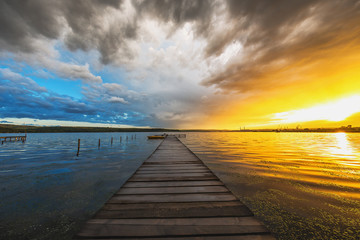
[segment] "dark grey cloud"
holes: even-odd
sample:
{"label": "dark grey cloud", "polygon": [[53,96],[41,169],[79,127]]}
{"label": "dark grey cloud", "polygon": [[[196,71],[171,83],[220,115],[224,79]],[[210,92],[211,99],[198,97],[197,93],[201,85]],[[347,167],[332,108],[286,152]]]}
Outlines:
{"label": "dark grey cloud", "polygon": [[303,19],[310,7],[320,1],[317,0],[291,0],[293,1],[280,0],[269,1],[263,0],[246,0],[242,1],[234,0],[226,0],[227,3],[229,30],[225,30],[218,36],[211,37],[207,50],[207,55],[219,54],[229,44],[235,40],[239,40],[245,47],[257,44],[267,45],[267,43],[273,44],[273,38],[279,34],[279,30],[282,26],[295,24]]}
{"label": "dark grey cloud", "polygon": [[277,75],[282,72],[287,73],[289,79],[293,79],[295,75],[301,75],[301,69],[325,61],[335,56],[341,57],[347,53],[340,50],[355,48],[360,44],[360,28],[358,22],[360,22],[360,6],[359,1],[317,1],[313,0],[303,1],[267,1],[228,1],[229,13],[229,19],[236,19],[235,23],[228,32],[223,32],[222,36],[210,41],[207,49],[208,55],[212,55],[222,50],[233,41],[240,41],[244,48],[243,59],[226,67],[222,72],[213,74],[210,78],[204,80],[203,84],[207,86],[213,85],[225,90],[233,90],[241,92],[264,90],[287,84],[284,80],[277,79]]}
{"label": "dark grey cloud", "polygon": [[109,8],[120,9],[122,1],[98,0],[79,0],[75,1],[69,0],[60,1],[54,0],[34,0],[30,1],[14,0],[2,0],[0,3],[0,49],[16,52],[30,52],[34,51],[36,47],[34,41],[41,38],[56,39],[60,37],[66,27],[69,26],[71,31],[65,36],[67,45],[72,50],[80,49],[87,50],[97,48],[102,55],[102,59],[104,63],[108,63],[111,59],[111,54],[124,43],[123,39],[134,37],[134,31],[128,22],[121,27],[115,25],[109,28],[105,29],[102,17],[107,15]]}
{"label": "dark grey cloud", "polygon": [[56,1],[46,1],[36,0],[32,1],[10,0],[2,0],[0,3],[0,48],[13,51],[23,51],[30,52],[33,50],[32,39],[42,36],[53,39],[59,36],[61,24],[57,16],[59,15],[57,6],[56,5]]}
{"label": "dark grey cloud", "polygon": [[97,1],[94,5],[92,1],[88,1],[67,1],[64,5],[64,9],[63,13],[66,20],[72,31],[66,36],[66,45],[72,50],[82,49],[86,51],[95,48],[100,52],[102,63],[107,64],[113,62],[121,56],[124,59],[129,59],[133,58],[134,52],[128,45],[128,40],[136,38],[136,29],[137,31],[136,19],[130,18],[132,17],[117,19],[115,15],[113,21],[105,18],[112,14],[109,11],[109,7],[117,8],[119,11],[117,14],[126,16],[126,14],[121,7],[122,1]]}
{"label": "dark grey cloud", "polygon": [[64,35],[66,46],[73,51],[80,49],[86,51],[97,48],[101,55],[100,61],[104,64],[119,62],[124,63],[136,56],[136,52],[128,42],[137,39],[139,26],[138,21],[144,18],[150,18],[165,22],[173,22],[175,30],[188,21],[196,24],[198,32],[206,32],[209,26],[214,6],[216,2],[208,0],[193,1],[189,0],[179,1],[133,1],[132,5],[135,9],[132,14],[124,6],[123,1],[79,0],[74,1],[70,0],[59,1],[55,0],[34,0],[30,1],[14,0],[1,0],[0,5],[0,49],[15,52],[34,52],[39,47],[36,41],[40,39],[57,39]]}
{"label": "dark grey cloud", "polygon": [[172,22],[175,30],[188,22],[195,23],[198,34],[205,33],[210,26],[214,8],[219,4],[215,1],[205,0],[194,1],[190,0],[178,1],[131,1],[135,12],[130,14],[123,1],[99,0],[65,0],[61,1],[53,0],[35,0],[31,1],[11,0],[1,0],[0,5],[0,49],[16,52],[31,52],[37,49],[36,39],[57,39],[64,34],[66,46],[73,51],[80,49],[86,51],[93,49],[97,50],[101,53],[100,59],[103,64],[116,63],[116,62],[125,63],[136,56],[136,52],[128,42],[138,39],[139,21],[145,18],[151,18],[163,22]]}
{"label": "dark grey cloud", "polygon": [[180,27],[189,22],[196,24],[196,29],[198,34],[201,34],[205,32],[209,29],[211,23],[211,19],[214,12],[214,8],[219,5],[216,1],[208,0],[197,0],[199,1],[189,0],[172,1],[162,0],[155,0],[151,1],[132,1],[139,15],[143,17],[150,17],[153,19],[157,19],[164,22],[170,22],[174,24],[175,29]]}
{"label": "dark grey cloud", "polygon": [[[320,23],[316,30],[307,36],[293,48],[305,47],[309,45],[308,39],[318,39],[312,46],[316,47],[331,40],[334,34],[348,24],[353,24],[359,14],[359,2],[354,0],[343,1],[297,0],[290,1],[282,0],[269,1],[265,0],[231,0],[223,1],[201,0],[178,0],[174,1],[160,0],[145,1],[133,0],[132,4],[136,12],[130,16],[126,15],[123,1],[79,0],[75,1],[69,0],[60,1],[52,0],[35,0],[31,1],[11,0],[1,0],[0,5],[0,48],[12,51],[32,51],[34,47],[34,40],[39,38],[58,39],[65,29],[70,28],[65,34],[66,45],[72,50],[80,49],[85,50],[97,49],[101,54],[101,61],[105,64],[124,61],[135,57],[136,53],[129,44],[129,41],[138,39],[139,21],[144,18],[156,19],[161,22],[172,22],[175,30],[187,23],[195,23],[197,36],[207,39],[206,57],[218,55],[230,44],[234,41],[240,41],[245,48],[265,56],[260,61],[268,62],[274,59],[271,55],[275,56],[280,55],[287,46],[280,44],[289,34],[293,30],[300,27],[301,22],[314,15]],[[245,69],[243,74],[247,75],[252,71],[250,67],[240,65],[237,69]],[[226,18],[222,26],[215,26],[220,18]],[[118,11],[109,21],[112,9]],[[206,84],[212,84],[210,79]]]}

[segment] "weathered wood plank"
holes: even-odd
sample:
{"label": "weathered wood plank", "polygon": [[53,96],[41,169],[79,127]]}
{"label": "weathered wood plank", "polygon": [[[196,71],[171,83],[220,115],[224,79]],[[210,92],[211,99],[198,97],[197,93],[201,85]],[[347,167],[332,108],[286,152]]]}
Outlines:
{"label": "weathered wood plank", "polygon": [[[245,205],[229,206],[222,204],[219,206],[205,205],[201,206],[195,205],[191,206],[191,205],[186,206],[183,202],[180,207],[179,204],[175,204],[166,206],[158,206],[158,203],[152,204],[146,204],[147,208],[145,208],[136,204],[138,206],[128,206],[132,204],[106,204],[103,209],[98,212],[95,216],[95,218],[103,218],[107,219],[116,218],[149,218],[150,215],[153,218],[168,218],[191,217],[217,217],[236,216],[240,217],[249,216],[253,215],[249,209]],[[233,203],[232,201],[227,203]],[[124,207],[127,205],[127,208]]]}
{"label": "weathered wood plank", "polygon": [[163,160],[165,161],[149,161],[142,163],[145,165],[159,165],[157,164],[173,166],[185,164],[199,164],[199,162],[195,161],[169,161]]}
{"label": "weathered wood plank", "polygon": [[173,167],[168,166],[164,166],[157,169],[155,167],[149,168],[139,168],[137,172],[136,173],[140,171],[172,171],[170,170],[175,171],[196,171],[194,170],[203,171],[210,171],[210,170],[206,168],[196,167],[183,167],[177,168],[173,166]]}
{"label": "weathered wood plank", "polygon": [[178,169],[180,170],[172,169],[165,169],[161,170],[139,170],[135,173],[142,174],[164,174],[169,173],[167,174],[178,173],[211,173],[210,170],[206,169]]}
{"label": "weathered wood plank", "polygon": [[166,226],[164,225],[177,226],[184,226],[188,225],[195,226],[229,226],[233,225],[240,226],[248,226],[263,225],[260,221],[253,217],[223,217],[203,218],[199,217],[197,218],[160,218],[138,219],[130,219],[132,218],[124,219],[91,219],[86,223],[95,224],[101,224],[114,225],[118,224],[129,225],[159,225]]}
{"label": "weathered wood plank", "polygon": [[148,176],[138,176],[136,175],[129,179],[128,181],[132,182],[137,181],[177,181],[196,180],[215,180],[218,179],[214,176],[164,176],[160,177]]}
{"label": "weathered wood plank", "polygon": [[189,164],[184,164],[178,163],[180,164],[176,164],[170,163],[172,164],[157,163],[147,164],[145,161],[142,166],[139,169],[176,169],[180,169],[184,168],[186,169],[193,168],[191,169],[200,168],[204,168],[208,169],[207,167],[201,164],[193,164],[187,163]]}
{"label": "weathered wood plank", "polygon": [[[274,240],[274,238],[271,234],[267,233],[262,233],[264,234],[259,234],[239,235],[235,235],[215,236],[198,236],[180,237],[176,237],[175,239],[178,240]],[[137,238],[121,238],[123,240],[171,240],[175,240],[174,239],[174,237],[167,237],[155,238],[149,237],[151,238],[145,237],[139,237],[141,238],[135,237]],[[95,238],[98,240],[112,240],[119,239],[119,238]],[[83,240],[90,240],[90,238],[83,238]]]}
{"label": "weathered wood plank", "polygon": [[140,182],[142,181],[134,182],[127,182],[123,187],[123,188],[130,187],[168,187],[172,186],[176,187],[183,186],[214,186],[223,185],[223,183],[217,180],[206,180],[202,181],[182,181],[154,182]]}
{"label": "weathered wood plank", "polygon": [[168,187],[146,188],[122,188],[115,194],[157,194],[184,193],[206,193],[225,192],[229,192],[229,191],[226,187],[222,186],[200,186],[196,187],[190,186],[188,187]]}
{"label": "weathered wood plank", "polygon": [[182,164],[186,163],[193,164],[199,163],[198,161],[194,160],[184,159],[186,160],[172,159],[167,158],[161,159],[155,159],[155,158],[146,162],[146,164],[155,164],[159,163],[164,164]]}
{"label": "weathered wood plank", "polygon": [[146,178],[148,177],[153,178],[172,177],[170,176],[175,177],[211,177],[215,176],[210,172],[207,172],[205,173],[152,173],[135,173],[137,174],[133,176],[136,178],[141,178],[139,177]]}
{"label": "weathered wood plank", "polygon": [[190,180],[217,180],[217,177],[210,172],[211,173],[182,173],[162,174],[153,174],[137,173],[131,177],[128,181],[132,182],[133,181],[161,181]]}
{"label": "weathered wood plank", "polygon": [[115,210],[134,209],[138,209],[141,211],[145,209],[154,208],[178,209],[186,209],[195,208],[202,209],[217,208],[228,207],[245,206],[244,204],[239,201],[226,201],[224,202],[185,202],[180,204],[178,203],[142,203],[122,204],[110,203],[106,203],[103,208],[105,210]]}
{"label": "weathered wood plank", "polygon": [[238,234],[261,233],[265,233],[269,231],[262,225],[219,225],[221,226],[213,225],[199,225],[195,226],[183,225],[175,225],[177,226],[169,225],[140,225],[108,224],[104,224],[88,223],[78,234],[78,236],[83,237],[87,237],[91,236],[95,237],[99,236],[100,237],[144,237],[179,236],[194,236],[198,235],[202,236],[211,235]]}
{"label": "weathered wood plank", "polygon": [[231,194],[227,193],[192,193],[190,194],[174,194],[142,195],[115,195],[107,202],[112,203],[141,203],[162,202],[196,202],[219,201],[235,201],[237,200],[235,196]]}

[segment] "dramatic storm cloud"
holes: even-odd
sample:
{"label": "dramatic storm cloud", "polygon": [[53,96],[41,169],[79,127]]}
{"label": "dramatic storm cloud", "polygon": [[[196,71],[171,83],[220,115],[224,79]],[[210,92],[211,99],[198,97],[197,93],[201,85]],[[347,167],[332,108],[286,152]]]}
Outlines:
{"label": "dramatic storm cloud", "polygon": [[[0,120],[5,121],[15,118],[88,122],[93,123],[159,127],[214,128],[234,128],[243,122],[265,124],[273,114],[292,110],[289,103],[304,107],[311,102],[294,100],[302,98],[324,101],[330,98],[326,93],[332,92],[333,97],[341,97],[359,90],[353,82],[359,58],[360,1],[317,1],[313,0],[271,1],[263,0],[251,1],[179,0],[175,1],[157,0],[144,1],[80,0],[75,1],[37,0],[0,0],[0,90],[2,102],[0,110]],[[300,89],[308,89],[312,92],[319,91],[316,96],[303,93]],[[260,109],[260,102],[271,102],[271,106]],[[278,105],[288,98],[289,106]],[[329,78],[329,67],[333,72]]]}

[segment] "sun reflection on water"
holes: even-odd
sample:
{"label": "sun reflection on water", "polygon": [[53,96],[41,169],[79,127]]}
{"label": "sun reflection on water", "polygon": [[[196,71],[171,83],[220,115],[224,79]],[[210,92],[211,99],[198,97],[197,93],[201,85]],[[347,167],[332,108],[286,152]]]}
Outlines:
{"label": "sun reflection on water", "polygon": [[[324,192],[337,192],[339,195],[344,193],[344,188],[352,188],[351,192],[360,191],[360,150],[358,146],[360,145],[360,139],[359,135],[343,133],[311,133],[307,134],[303,133],[245,133],[235,134],[223,133],[191,134],[185,141],[190,148],[204,159],[215,166],[223,165],[225,172],[232,171],[241,176],[252,176],[263,177],[269,179],[277,179],[281,181],[288,181],[308,185],[308,189]],[[360,194],[355,197],[360,200]]]}
{"label": "sun reflection on water", "polygon": [[356,151],[352,146],[348,139],[348,138],[347,134],[343,132],[339,132],[334,134],[335,138],[335,145],[328,148],[329,154],[330,154],[335,157],[348,158],[355,159],[357,158],[359,154]]}
{"label": "sun reflection on water", "polygon": [[[263,219],[269,222],[282,239],[359,239],[353,236],[360,236],[360,135],[349,133],[262,133],[250,132],[248,133],[189,133],[186,139],[182,139],[189,148],[193,150],[238,197],[243,200]],[[296,236],[292,234],[296,232]]]}

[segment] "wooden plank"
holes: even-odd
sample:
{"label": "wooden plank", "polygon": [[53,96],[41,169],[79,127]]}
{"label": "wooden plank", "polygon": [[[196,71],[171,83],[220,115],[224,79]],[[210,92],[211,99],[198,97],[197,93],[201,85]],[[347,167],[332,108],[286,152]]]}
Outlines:
{"label": "wooden plank", "polygon": [[179,174],[194,173],[198,173],[202,174],[203,173],[211,174],[213,173],[209,170],[178,170],[180,171],[172,170],[166,170],[152,171],[141,170],[136,172],[136,174],[142,175],[155,174]]}
{"label": "wooden plank", "polygon": [[183,186],[214,186],[223,185],[223,183],[217,180],[206,180],[204,181],[184,181],[156,182],[140,182],[142,181],[134,182],[130,182],[128,181],[123,187],[123,188],[130,187],[167,187],[172,186],[176,187]]}
{"label": "wooden plank", "polygon": [[[153,218],[163,218],[196,217],[212,217],[241,216],[241,217],[253,215],[249,209],[244,205],[231,206],[227,206],[223,204],[216,206],[210,204],[188,206],[182,203],[180,207],[178,203],[173,203],[173,205],[159,206],[159,203],[152,204],[146,203],[147,208],[139,206],[141,204],[134,204],[135,206],[131,206],[132,204],[109,204],[104,205],[104,208],[95,215],[95,218],[103,218],[107,219],[116,218],[149,218],[150,215]],[[226,202],[229,203],[234,203],[232,202]]]}
{"label": "wooden plank", "polygon": [[204,186],[196,187],[190,186],[188,187],[168,187],[146,188],[122,188],[115,194],[155,194],[186,193],[205,193],[224,192],[228,192],[230,191],[226,188],[222,186]]}
{"label": "wooden plank", "polygon": [[[196,236],[180,237],[176,237],[175,239],[178,240],[274,240],[274,238],[271,234],[267,233],[262,233],[264,234],[255,234],[243,235],[239,235],[211,236]],[[138,238],[121,238],[123,240],[171,240],[175,240],[174,239],[174,237],[168,237],[154,238],[150,237],[150,238],[146,237],[142,237]],[[98,240],[111,240],[120,239],[120,238],[95,238]],[[81,238],[84,240],[90,240],[90,238]]]}
{"label": "wooden plank", "polygon": [[128,180],[128,181],[132,182],[137,181],[176,181],[195,180],[214,180],[218,179],[216,177],[211,175],[209,176],[187,176],[183,175],[175,176],[157,176],[159,177],[151,176],[143,176],[135,175]]}
{"label": "wooden plank", "polygon": [[169,170],[209,170],[209,169],[205,167],[195,166],[190,166],[192,165],[187,166],[182,164],[163,165],[151,164],[149,165],[147,165],[138,169],[140,171],[146,171],[144,170],[151,171]]}
{"label": "wooden plank", "polygon": [[111,203],[107,202],[102,209],[107,210],[124,210],[128,209],[130,210],[134,210],[139,209],[137,210],[142,211],[146,209],[153,209],[157,208],[172,209],[209,209],[216,208],[231,207],[246,206],[239,201],[227,201],[223,202],[219,201],[221,202],[185,202],[180,204],[178,203],[143,203],[121,204]]}
{"label": "wooden plank", "polygon": [[144,164],[138,169],[195,169],[199,168],[204,169],[209,169],[205,166],[200,164],[163,164],[158,163],[156,164],[147,164],[145,161]]}
{"label": "wooden plank", "polygon": [[227,193],[192,193],[190,194],[173,194],[141,195],[115,195],[107,202],[112,203],[141,203],[162,202],[196,202],[219,201],[235,201],[237,200],[235,196],[231,194]]}
{"label": "wooden plank", "polygon": [[172,225],[134,225],[112,224],[105,224],[87,223],[85,226],[78,234],[79,237],[90,237],[88,236],[97,237],[115,237],[119,236],[124,237],[159,237],[166,236],[170,237],[181,236],[194,236],[198,235],[202,236],[211,235],[220,235],[259,233],[268,233],[267,229],[262,225],[219,225],[221,226],[213,225],[198,225],[194,226],[184,225],[179,226],[179,225],[174,226]]}
{"label": "wooden plank", "polygon": [[161,170],[139,170],[135,173],[144,174],[158,174],[175,173],[211,173],[211,171],[207,169],[178,169],[180,170],[172,169],[165,169]]}
{"label": "wooden plank", "polygon": [[210,170],[206,167],[202,166],[193,166],[189,164],[190,165],[180,165],[178,164],[174,166],[164,165],[146,165],[141,166],[138,170],[158,171],[159,170]]}
{"label": "wooden plank", "polygon": [[156,153],[151,156],[152,157],[145,161],[148,161],[154,159],[177,159],[181,160],[182,159],[188,159],[192,160],[201,161],[193,155],[191,154],[184,154],[180,152],[178,153],[171,153],[175,155],[172,155],[164,153],[162,154],[158,154]]}
{"label": "wooden plank", "polygon": [[199,164],[199,162],[197,161],[169,161],[163,160],[165,161],[148,161],[143,163],[146,165],[159,165],[157,164],[172,166],[187,164]]}
{"label": "wooden plank", "polygon": [[198,160],[184,159],[186,160],[180,159],[162,158],[153,158],[145,162],[148,164],[154,163],[171,164],[182,164],[186,163],[195,164],[200,162]]}
{"label": "wooden plank", "polygon": [[132,182],[133,181],[160,181],[189,180],[216,180],[217,178],[211,172],[209,173],[181,173],[163,174],[157,173],[159,174],[153,174],[137,173],[131,177],[128,181]]}
{"label": "wooden plank", "polygon": [[214,177],[214,176],[211,172],[199,173],[139,173],[137,172],[134,176],[134,177],[139,178],[145,178],[149,177],[151,178],[174,177],[174,178],[179,177]]}
{"label": "wooden plank", "polygon": [[223,217],[203,218],[199,217],[197,218],[159,218],[137,219],[130,219],[132,218],[124,219],[91,219],[86,223],[95,224],[101,224],[114,225],[118,224],[127,225],[156,225],[156,226],[160,225],[165,226],[165,225],[176,226],[184,226],[188,225],[195,226],[229,226],[233,225],[240,226],[251,226],[262,225],[262,223],[254,217]]}
{"label": "wooden plank", "polygon": [[153,154],[147,161],[154,159],[180,159],[178,160],[187,159],[197,161],[201,161],[193,155],[191,154],[181,154],[180,152],[178,153],[172,153],[175,155],[164,154],[166,153],[160,154]]}

